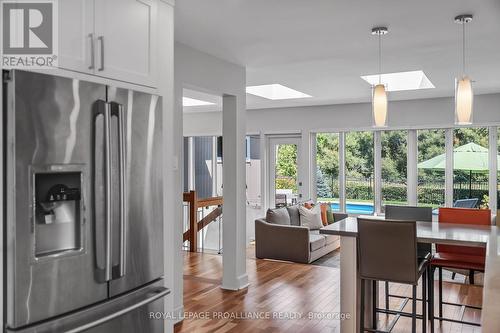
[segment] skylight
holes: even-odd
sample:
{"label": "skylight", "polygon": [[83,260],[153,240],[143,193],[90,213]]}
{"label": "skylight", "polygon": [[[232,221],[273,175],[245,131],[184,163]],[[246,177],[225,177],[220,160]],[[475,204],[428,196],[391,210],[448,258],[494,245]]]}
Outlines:
{"label": "skylight", "polygon": [[[412,71],[392,73],[381,74],[381,83],[385,85],[388,91],[397,91],[414,90],[436,88],[432,83],[427,77],[423,71],[419,70],[417,71]],[[360,77],[371,85],[375,85],[379,83],[379,75],[378,74],[374,75],[365,75]]]}
{"label": "skylight", "polygon": [[183,106],[189,107],[196,106],[200,106],[213,105],[216,104],[211,102],[195,99],[187,97],[183,97]]}
{"label": "skylight", "polygon": [[313,97],[309,95],[293,89],[287,87],[280,84],[270,84],[266,85],[248,86],[246,89],[246,93],[272,100],[280,100],[291,99],[306,98]]}

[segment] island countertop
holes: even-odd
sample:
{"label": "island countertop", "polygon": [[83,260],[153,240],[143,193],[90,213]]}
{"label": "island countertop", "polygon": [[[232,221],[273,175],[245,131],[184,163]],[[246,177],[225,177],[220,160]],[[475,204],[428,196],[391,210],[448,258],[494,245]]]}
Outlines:
{"label": "island countertop", "polygon": [[[484,277],[483,298],[481,321],[481,332],[496,333],[500,332],[500,234],[499,229],[495,226],[451,224],[445,223],[441,223],[417,222],[417,237],[419,242],[460,245],[482,247],[486,247],[486,264]],[[357,237],[357,221],[353,216],[320,229],[320,233],[325,234],[339,235],[345,237]]]}

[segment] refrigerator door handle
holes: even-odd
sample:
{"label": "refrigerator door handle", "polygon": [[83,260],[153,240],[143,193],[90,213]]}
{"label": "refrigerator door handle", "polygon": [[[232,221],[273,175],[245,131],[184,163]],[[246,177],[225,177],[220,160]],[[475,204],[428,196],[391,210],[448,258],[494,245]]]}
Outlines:
{"label": "refrigerator door handle", "polygon": [[111,150],[111,108],[109,103],[105,103],[104,116],[104,126],[105,148],[105,180],[106,184],[105,189],[105,198],[106,202],[105,205],[106,209],[105,248],[105,280],[109,282],[112,278],[112,260],[111,233],[112,211],[111,202],[112,204],[112,196],[111,192],[112,188],[112,181],[111,177],[112,173],[111,164],[112,155]]}
{"label": "refrigerator door handle", "polygon": [[[112,276],[111,220],[111,154],[111,145],[110,130],[111,126],[110,111],[110,105],[102,99],[95,102],[94,113],[93,136],[93,155],[94,159],[93,174],[93,187],[94,205],[95,233],[94,237],[96,246],[96,279],[102,283],[110,281]],[[101,239],[97,237],[103,234],[102,245],[101,247]],[[102,227],[102,231],[98,231],[98,227]]]}
{"label": "refrigerator door handle", "polygon": [[119,247],[119,266],[113,269],[113,279],[117,279],[124,276],[126,271],[127,249],[126,245],[127,235],[127,221],[128,217],[127,196],[127,173],[126,144],[127,146],[126,137],[126,119],[123,105],[115,102],[110,102],[111,112],[111,117],[117,117],[118,123],[118,136],[119,170],[119,177],[120,191],[119,195],[120,201],[119,205],[120,211],[120,231],[119,238],[120,242]]}
{"label": "refrigerator door handle", "polygon": [[150,296],[147,298],[126,308],[120,310],[116,312],[98,319],[76,328],[67,331],[66,333],[77,333],[86,331],[92,328],[100,325],[133,311],[157,300],[169,294],[170,293],[169,289],[165,288],[157,288],[157,290],[152,291]]}

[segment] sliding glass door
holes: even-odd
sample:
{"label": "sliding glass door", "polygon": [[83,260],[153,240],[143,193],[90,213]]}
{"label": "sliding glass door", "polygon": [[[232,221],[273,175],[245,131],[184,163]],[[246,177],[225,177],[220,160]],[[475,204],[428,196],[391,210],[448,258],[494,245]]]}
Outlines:
{"label": "sliding glass door", "polygon": [[291,205],[302,200],[301,188],[302,184],[299,177],[299,163],[301,151],[301,138],[298,136],[283,137],[273,137],[269,138],[269,196],[269,207],[282,207]]}

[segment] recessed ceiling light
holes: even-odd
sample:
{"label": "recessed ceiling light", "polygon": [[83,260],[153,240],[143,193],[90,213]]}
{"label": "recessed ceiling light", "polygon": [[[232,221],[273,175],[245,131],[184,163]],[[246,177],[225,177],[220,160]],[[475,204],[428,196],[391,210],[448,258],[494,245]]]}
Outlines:
{"label": "recessed ceiling light", "polygon": [[187,97],[183,97],[183,106],[189,107],[194,106],[200,106],[213,105],[216,104],[211,102],[195,99]]}
{"label": "recessed ceiling light", "polygon": [[[392,73],[381,74],[380,81],[387,87],[387,91],[397,91],[412,90],[425,89],[436,88],[432,83],[427,77],[423,71],[418,70],[416,71],[412,71]],[[373,75],[365,75],[360,77],[371,85],[375,85],[379,83],[379,74]]]}
{"label": "recessed ceiling light", "polygon": [[266,85],[248,86],[245,91],[250,94],[262,97],[267,99],[274,100],[294,99],[303,98],[308,98],[312,96],[287,87],[280,84],[270,84]]}

